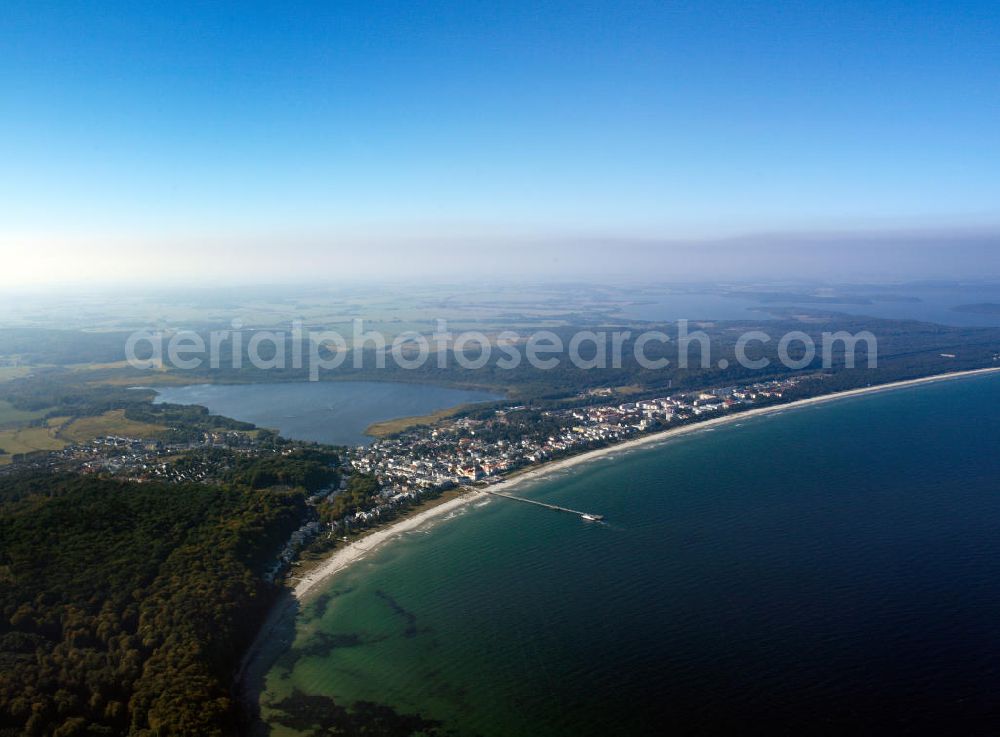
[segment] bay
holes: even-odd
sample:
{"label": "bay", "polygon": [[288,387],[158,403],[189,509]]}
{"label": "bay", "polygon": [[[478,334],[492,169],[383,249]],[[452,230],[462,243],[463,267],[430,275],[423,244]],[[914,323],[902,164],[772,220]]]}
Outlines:
{"label": "bay", "polygon": [[500,499],[464,508],[457,516],[388,544],[337,577],[303,606],[281,654],[266,676],[260,711],[272,735],[319,734],[311,721],[360,702],[379,705],[382,716],[413,714],[439,721],[441,733],[495,735],[780,734],[997,733],[1000,720],[1000,414],[1000,378],[985,376],[919,386],[751,418],[649,447],[608,456],[518,488],[525,497],[606,514],[606,526]]}

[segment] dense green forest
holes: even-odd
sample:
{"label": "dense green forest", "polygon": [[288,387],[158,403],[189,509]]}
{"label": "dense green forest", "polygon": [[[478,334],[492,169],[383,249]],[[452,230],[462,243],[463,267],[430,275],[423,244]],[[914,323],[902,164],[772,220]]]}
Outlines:
{"label": "dense green forest", "polygon": [[229,692],[232,675],[275,593],[257,573],[305,517],[303,493],[199,486],[135,485],[93,478],[14,475],[0,480],[0,733],[13,735],[193,735],[203,736],[235,734],[236,712]]}
{"label": "dense green forest", "polygon": [[339,480],[337,468],[341,456],[334,450],[324,446],[293,446],[281,454],[267,455],[242,456],[222,449],[201,449],[189,452],[174,462],[174,467],[179,470],[205,463],[211,464],[216,470],[216,476],[221,482],[254,489],[277,487],[303,488],[310,493],[335,485]]}
{"label": "dense green forest", "polygon": [[355,472],[349,476],[346,489],[321,505],[319,510],[321,519],[328,522],[342,518],[346,514],[369,509],[376,504],[376,496],[380,487],[378,482],[374,476]]}
{"label": "dense green forest", "polygon": [[[288,443],[269,431],[257,431],[254,446],[280,452],[246,456],[212,448],[194,450],[175,464],[211,464],[217,486],[132,484],[87,477],[14,474],[0,479],[0,737],[39,735],[57,737],[109,735],[235,735],[236,715],[229,688],[238,662],[276,592],[259,577],[260,570],[307,516],[305,495],[339,482],[336,450]],[[751,352],[750,358],[767,357],[772,365],[762,372],[738,366],[734,342],[750,324],[722,323],[707,328],[713,363],[703,368],[695,349],[690,369],[678,368],[677,342],[648,344],[647,357],[670,359],[670,368],[657,370],[639,367],[626,340],[621,368],[580,369],[562,357],[559,368],[544,371],[523,363],[513,371],[500,368],[495,357],[480,369],[438,368],[434,360],[419,369],[375,368],[375,355],[367,353],[362,370],[345,365],[322,378],[409,381],[496,388],[529,407],[488,430],[493,440],[557,433],[560,424],[540,410],[607,400],[606,394],[587,396],[589,388],[619,387],[631,398],[781,377],[794,373],[778,364],[775,339]],[[128,389],[150,375],[125,367],[72,367],[67,364],[121,360],[122,334],[63,331],[0,330],[0,353],[47,365],[0,384],[0,398],[18,410],[39,412],[40,418],[92,416],[123,408],[125,418],[167,427],[161,439],[184,442],[210,430],[252,430],[253,425],[211,415],[202,407],[151,404],[152,389]],[[833,368],[821,371],[819,356],[801,372],[816,377],[787,393],[785,399],[944,372],[993,365],[1000,346],[1000,329],[953,328],[914,322],[880,321],[840,316],[821,322],[776,321],[767,326],[772,335],[802,329],[818,342],[820,332],[873,330],[878,338],[878,368],[844,371],[843,357],[835,353]],[[378,504],[379,483],[370,475],[352,474],[344,491],[318,506],[320,520],[331,521]],[[290,381],[307,379],[307,370],[223,366],[168,375],[192,381]],[[330,704],[309,702],[347,725],[355,716]],[[554,328],[566,345],[577,327]],[[480,405],[464,413],[489,418],[491,409]],[[314,552],[335,542],[328,536],[314,544]],[[675,340],[677,326],[658,326]]]}

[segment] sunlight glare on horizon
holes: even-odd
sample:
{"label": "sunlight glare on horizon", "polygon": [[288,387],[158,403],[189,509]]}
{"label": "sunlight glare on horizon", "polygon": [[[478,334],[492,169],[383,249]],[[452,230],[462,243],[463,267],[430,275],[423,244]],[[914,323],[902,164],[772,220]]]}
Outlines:
{"label": "sunlight glare on horizon", "polygon": [[[879,274],[890,257],[954,276],[996,276],[1000,270],[990,259],[960,275],[949,248],[1000,246],[1000,46],[1000,5],[985,2],[761,5],[741,3],[405,3],[306,5],[105,4],[88,10],[69,1],[40,5],[16,0],[5,5],[0,31],[0,217],[1,285],[84,281],[224,281],[424,275],[531,273],[555,278],[658,270],[670,275],[755,275],[766,257],[779,275],[801,261],[787,243],[814,255],[847,242],[842,274]],[[937,262],[906,254],[933,241]],[[865,242],[893,242],[869,255]]]}

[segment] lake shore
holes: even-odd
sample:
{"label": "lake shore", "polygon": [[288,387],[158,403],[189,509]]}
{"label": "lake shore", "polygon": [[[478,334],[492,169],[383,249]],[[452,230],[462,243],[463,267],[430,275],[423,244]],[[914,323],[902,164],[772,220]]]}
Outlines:
{"label": "lake shore", "polygon": [[[468,486],[460,495],[444,501],[432,500],[427,508],[418,508],[385,526],[368,532],[306,570],[291,589],[275,603],[253,644],[245,654],[235,679],[237,697],[243,703],[246,715],[254,715],[268,662],[281,648],[290,644],[295,620],[307,600],[338,574],[386,543],[422,526],[447,519],[449,515],[471,503],[490,498],[484,491]],[[507,492],[519,485],[616,453],[671,440],[678,437],[746,419],[863,395],[943,381],[999,372],[1000,367],[950,373],[832,393],[795,401],[751,409],[642,436],[612,445],[530,467],[490,486],[490,490]]]}
{"label": "lake shore", "polygon": [[[809,398],[736,412],[728,415],[649,434],[569,457],[540,464],[489,486],[490,490],[506,492],[518,485],[601,458],[610,454],[625,451],[750,418],[857,396],[941,381],[999,372],[1000,367],[995,367],[942,374],[832,393]],[[294,598],[301,600],[314,591],[317,586],[366,556],[384,543],[404,533],[443,517],[464,506],[487,496],[483,491],[470,487],[465,493],[447,502],[402,518],[386,527],[379,528],[331,554],[328,558],[300,578],[292,590]]]}

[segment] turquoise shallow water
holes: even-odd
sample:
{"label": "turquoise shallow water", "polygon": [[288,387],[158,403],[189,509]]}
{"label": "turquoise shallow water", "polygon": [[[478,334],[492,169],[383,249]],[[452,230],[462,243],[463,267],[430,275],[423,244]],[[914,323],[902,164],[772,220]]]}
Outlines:
{"label": "turquoise shallow water", "polygon": [[383,719],[418,713],[453,733],[492,735],[636,735],[664,728],[677,734],[776,734],[997,733],[1000,719],[1000,378],[979,377],[882,393],[752,419],[588,463],[517,489],[524,496],[607,515],[607,526],[501,499],[461,511],[460,518],[410,533],[336,578],[300,612],[290,644],[268,673],[261,711],[274,734],[323,734],[313,727],[358,700],[386,706]]}

